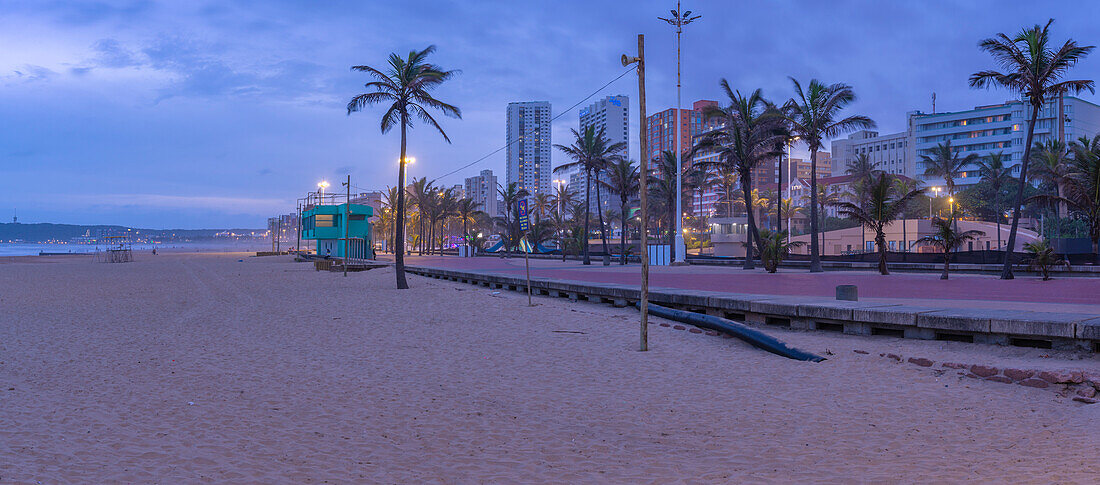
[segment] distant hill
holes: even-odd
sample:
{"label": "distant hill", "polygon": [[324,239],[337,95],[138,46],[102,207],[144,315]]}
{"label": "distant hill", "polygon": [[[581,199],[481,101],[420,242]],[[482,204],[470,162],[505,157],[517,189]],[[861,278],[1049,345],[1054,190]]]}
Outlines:
{"label": "distant hill", "polygon": [[267,231],[263,229],[149,229],[112,225],[84,225],[37,223],[30,224],[18,223],[0,223],[0,242],[19,240],[30,242],[65,241],[87,234],[96,237],[113,235],[136,234],[140,236],[177,240],[184,239],[204,239],[213,238],[216,233],[228,231],[232,233],[243,234]]}

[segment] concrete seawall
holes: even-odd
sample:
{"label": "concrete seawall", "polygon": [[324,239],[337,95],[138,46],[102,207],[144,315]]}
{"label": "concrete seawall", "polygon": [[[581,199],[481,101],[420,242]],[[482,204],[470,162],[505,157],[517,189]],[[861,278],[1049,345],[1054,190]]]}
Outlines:
{"label": "concrete seawall", "polygon": [[[1100,315],[1012,310],[955,308],[837,300],[815,297],[762,295],[650,287],[650,302],[669,307],[713,315],[747,323],[801,330],[827,331],[855,335],[880,335],[930,340],[947,340],[989,344],[1100,352]],[[531,278],[533,294],[612,304],[620,307],[637,303],[640,291],[636,286],[544,278]],[[428,277],[515,291],[526,291],[526,279],[499,273],[407,266],[409,272]]]}

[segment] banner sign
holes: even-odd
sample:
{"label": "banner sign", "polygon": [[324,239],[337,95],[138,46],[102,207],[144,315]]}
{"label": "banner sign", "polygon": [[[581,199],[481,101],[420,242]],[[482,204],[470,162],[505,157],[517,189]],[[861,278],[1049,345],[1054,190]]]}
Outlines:
{"label": "banner sign", "polygon": [[527,199],[520,199],[517,204],[518,208],[518,217],[519,227],[520,231],[527,231],[529,224],[528,218]]}

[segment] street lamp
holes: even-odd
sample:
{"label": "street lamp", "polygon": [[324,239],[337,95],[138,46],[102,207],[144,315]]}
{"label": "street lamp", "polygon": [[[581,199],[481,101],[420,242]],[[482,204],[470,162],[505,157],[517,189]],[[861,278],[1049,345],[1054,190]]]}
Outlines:
{"label": "street lamp", "polygon": [[699,15],[692,16],[690,11],[681,11],[679,0],[675,10],[671,10],[671,18],[658,18],[675,27],[677,36],[677,103],[675,115],[677,171],[676,172],[676,227],[674,244],[675,248],[676,262],[681,263],[686,261],[685,254],[686,250],[683,235],[683,228],[682,193],[682,173],[683,169],[681,141],[683,136],[681,105],[681,54],[680,43],[682,27],[698,19]]}
{"label": "street lamp", "polygon": [[329,187],[330,185],[328,182],[323,180],[317,184],[320,190],[320,197],[318,206],[319,205],[323,205],[324,193],[325,188]]}
{"label": "street lamp", "polygon": [[[942,190],[941,188],[937,186],[938,187],[931,187],[931,191],[935,194],[934,197],[938,197],[939,192]],[[929,198],[929,217],[931,220],[932,216],[932,198]]]}
{"label": "street lamp", "polygon": [[[793,207],[793,198],[791,188],[792,179],[791,158],[792,144],[800,140],[800,137],[796,136],[789,139],[787,145],[787,198],[791,200]],[[790,244],[792,218],[789,210],[788,209],[787,226],[787,243]],[[783,202],[781,193],[780,195],[781,199],[776,207],[781,207]]]}

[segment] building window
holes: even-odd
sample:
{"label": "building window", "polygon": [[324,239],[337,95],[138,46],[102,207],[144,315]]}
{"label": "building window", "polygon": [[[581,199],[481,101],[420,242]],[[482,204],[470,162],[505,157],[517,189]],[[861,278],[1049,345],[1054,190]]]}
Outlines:
{"label": "building window", "polygon": [[336,227],[336,222],[333,214],[318,214],[314,216],[315,218],[315,227]]}

